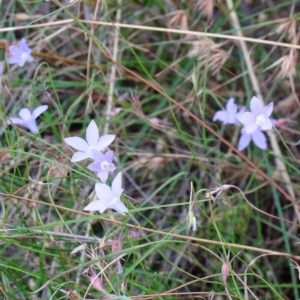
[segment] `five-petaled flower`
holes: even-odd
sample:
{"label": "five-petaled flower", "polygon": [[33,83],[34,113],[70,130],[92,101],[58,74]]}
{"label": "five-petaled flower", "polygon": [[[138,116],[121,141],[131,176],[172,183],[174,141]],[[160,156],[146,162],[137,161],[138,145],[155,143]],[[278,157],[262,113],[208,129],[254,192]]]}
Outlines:
{"label": "five-petaled flower", "polygon": [[92,171],[97,173],[97,175],[103,183],[105,183],[108,177],[108,173],[113,173],[116,168],[114,164],[112,163],[113,159],[113,151],[109,150],[104,154],[101,152],[96,150],[92,150],[92,157],[94,161],[94,162],[90,164],[87,168]]}
{"label": "five-petaled flower", "polygon": [[102,213],[109,208],[113,209],[122,214],[124,214],[129,211],[123,203],[122,203],[120,198],[123,191],[122,184],[122,174],[123,173],[119,172],[114,179],[110,188],[107,184],[101,183],[96,183],[95,187],[96,197],[97,199],[88,204],[83,210],[88,211],[99,211]]}
{"label": "five-petaled flower", "polygon": [[229,124],[237,125],[238,123],[237,117],[241,115],[245,110],[245,109],[244,105],[238,113],[238,105],[234,103],[236,101],[235,100],[232,96],[228,101],[226,105],[226,110],[221,110],[216,112],[213,118],[213,121],[220,120],[224,125]]}
{"label": "five-petaled flower", "polygon": [[9,46],[10,56],[9,60],[8,58],[8,63],[11,64],[17,64],[21,67],[23,67],[24,66],[26,62],[30,62],[34,59],[33,58],[31,55],[32,50],[29,48],[26,42],[25,38],[22,38],[19,43],[19,45],[15,46],[13,45]]}
{"label": "five-petaled flower", "polygon": [[245,112],[238,116],[237,117],[238,120],[245,126],[245,130],[246,134],[250,134],[256,130],[258,128],[259,128],[264,131],[273,129],[272,121],[269,118],[272,112],[273,108],[273,102],[268,104],[267,106],[263,107],[262,102],[257,97],[253,96],[250,102],[250,104],[251,112]]}
{"label": "five-petaled flower", "polygon": [[245,128],[242,128],[241,131],[241,136],[238,143],[238,150],[241,151],[245,149],[249,144],[251,141],[252,140],[257,147],[263,150],[266,150],[267,148],[267,142],[266,137],[263,131],[259,128],[258,128],[251,133],[249,134],[246,133]]}
{"label": "five-petaled flower", "polygon": [[5,123],[8,125],[12,125],[13,124],[22,126],[26,127],[33,133],[38,133],[38,128],[36,124],[36,120],[44,111],[48,109],[48,105],[42,105],[34,109],[32,113],[31,112],[28,108],[24,108],[20,110],[19,114],[20,118],[13,117],[8,119]]}
{"label": "five-petaled flower", "polygon": [[75,162],[83,160],[89,158],[93,158],[92,154],[92,150],[101,151],[112,143],[115,138],[115,135],[104,135],[99,138],[99,132],[96,124],[93,119],[88,126],[86,130],[86,141],[79,137],[72,137],[64,138],[64,141],[69,145],[79,151],[74,153],[72,157],[71,162]]}

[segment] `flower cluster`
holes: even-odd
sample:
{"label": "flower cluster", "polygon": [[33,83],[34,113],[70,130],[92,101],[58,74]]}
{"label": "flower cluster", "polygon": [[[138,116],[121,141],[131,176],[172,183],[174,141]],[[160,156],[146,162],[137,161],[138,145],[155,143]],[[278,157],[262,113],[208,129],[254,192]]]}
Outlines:
{"label": "flower cluster", "polygon": [[245,112],[245,106],[238,112],[238,107],[234,102],[234,98],[230,98],[226,106],[226,110],[217,111],[212,121],[220,120],[224,125],[229,124],[237,125],[240,121],[244,126],[241,130],[241,136],[238,143],[238,150],[241,151],[245,149],[249,144],[252,140],[257,147],[266,151],[267,147],[267,141],[265,136],[264,131],[271,130],[275,121],[269,118],[273,110],[273,103],[269,103],[268,105],[264,107],[261,100],[254,96],[253,96],[250,102],[250,106],[251,112]]}
{"label": "flower cluster", "polygon": [[74,153],[71,159],[72,162],[76,162],[91,158],[94,161],[86,167],[93,172],[95,172],[101,182],[95,184],[95,191],[96,195],[94,200],[83,209],[87,211],[99,211],[102,213],[109,208],[113,209],[122,214],[128,213],[128,210],[122,202],[121,200],[121,196],[123,192],[122,183],[122,172],[118,173],[112,182],[111,188],[106,182],[109,174],[110,173],[114,172],[116,168],[112,161],[113,161],[113,151],[110,150],[104,151],[115,139],[115,135],[108,134],[100,137],[99,134],[98,127],[93,119],[88,126],[86,132],[86,141],[79,137],[70,137],[63,139],[66,143],[78,151]]}

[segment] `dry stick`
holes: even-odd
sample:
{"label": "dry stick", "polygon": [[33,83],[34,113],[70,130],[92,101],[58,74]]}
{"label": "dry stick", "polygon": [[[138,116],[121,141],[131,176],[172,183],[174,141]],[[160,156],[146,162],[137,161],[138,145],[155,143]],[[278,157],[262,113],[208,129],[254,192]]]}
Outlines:
{"label": "dry stick", "polygon": [[[291,181],[289,176],[287,172],[286,166],[283,162],[279,157],[283,157],[280,149],[278,143],[275,133],[269,130],[268,135],[270,139],[272,148],[276,155],[274,156],[276,165],[278,170],[282,172],[281,174],[286,185],[286,188],[290,196],[294,199],[295,195],[294,191],[291,185]],[[258,97],[258,98],[263,99],[262,95],[257,78],[254,71],[253,65],[251,61],[249,52],[246,45],[245,41],[241,39],[240,44],[246,64],[249,72],[249,76],[254,90]],[[238,18],[234,9],[232,0],[226,0],[227,5],[230,11],[230,16],[233,26],[236,31],[238,36],[243,37],[242,33]],[[297,217],[298,221],[300,221],[300,213],[297,207],[294,204],[294,210]],[[295,230],[297,225],[295,224],[292,228]]]}
{"label": "dry stick", "polygon": [[[300,260],[300,256],[298,256],[281,252],[244,245],[242,245],[231,243],[227,243],[218,241],[199,238],[172,233],[162,231],[143,227],[140,227],[140,229],[146,232],[154,233],[179,239],[184,240],[188,240],[200,243],[210,244],[211,245],[226,246],[231,248],[240,249],[256,252],[275,255],[280,255],[283,257],[291,258],[295,260]],[[83,212],[68,208],[58,205],[50,203],[43,202],[38,200],[21,197],[19,196],[2,193],[0,193],[0,197],[1,196],[5,197],[0,201],[4,201],[6,199],[12,198],[30,202],[33,202],[37,204],[44,205],[69,212],[89,217],[95,217],[95,215]],[[113,220],[99,216],[97,216],[98,219],[107,222],[129,227],[130,228],[136,229],[136,225],[132,224],[125,223],[121,221]]]}
{"label": "dry stick", "polygon": [[[113,105],[113,99],[114,89],[116,77],[116,69],[117,71],[116,65],[113,64],[111,67],[111,71],[110,75],[109,84],[108,98],[106,110],[106,121],[104,129],[104,134],[107,134],[109,129],[109,124],[108,122],[111,117],[112,113]],[[118,57],[119,41],[119,29],[117,26],[114,31],[113,48],[113,52],[112,56],[114,61],[117,61]],[[118,0],[118,3],[117,1],[118,6],[116,14],[116,19],[117,23],[120,22],[121,18],[121,8],[122,0]]]}
{"label": "dry stick", "polygon": [[[111,26],[115,27],[136,29],[140,30],[155,31],[171,33],[175,33],[205,37],[218,38],[228,40],[233,40],[246,41],[257,44],[257,43],[262,44],[275,45],[283,47],[290,48],[300,49],[300,45],[291,44],[279,42],[269,41],[271,40],[258,39],[246,37],[211,33],[195,31],[184,30],[165,28],[146,26],[128,24],[105,22],[97,21],[83,20],[79,19],[80,22],[86,24],[94,24],[106,26]],[[65,20],[57,21],[53,22],[45,23],[30,25],[10,27],[0,29],[0,32],[6,32],[26,29],[33,28],[39,28],[45,26],[49,27],[50,26],[59,26],[63,24],[67,24],[76,22],[72,19]]]}

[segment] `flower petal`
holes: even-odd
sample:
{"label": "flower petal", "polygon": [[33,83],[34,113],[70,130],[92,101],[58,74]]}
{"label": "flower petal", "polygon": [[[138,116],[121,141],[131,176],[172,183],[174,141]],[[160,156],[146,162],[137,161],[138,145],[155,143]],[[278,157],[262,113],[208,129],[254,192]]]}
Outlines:
{"label": "flower petal", "polygon": [[245,126],[246,126],[252,123],[255,123],[256,119],[254,115],[250,112],[246,112],[242,113],[236,116],[237,120],[243,124]]}
{"label": "flower petal", "polygon": [[128,213],[128,210],[124,204],[122,203],[120,199],[119,200],[112,204],[110,207],[111,208],[115,210],[121,214],[123,214],[124,215],[127,211]]}
{"label": "flower petal", "polygon": [[107,203],[105,203],[99,200],[94,200],[96,201],[93,201],[87,205],[87,206],[82,209],[85,211],[100,211],[100,213],[102,213],[108,208]]}
{"label": "flower petal", "polygon": [[112,135],[108,134],[110,135],[105,135],[101,136],[97,145],[96,149],[100,151],[107,147],[108,146],[114,141],[115,137],[115,135]]}
{"label": "flower petal", "polygon": [[86,130],[86,140],[89,146],[94,147],[96,147],[97,144],[99,139],[99,131],[97,126],[94,120],[92,120],[88,126]]}
{"label": "flower petal", "polygon": [[32,115],[35,119],[45,111],[48,109],[48,105],[41,105],[43,106],[39,106],[34,109],[32,113]]}
{"label": "flower petal", "polygon": [[89,164],[87,168],[91,171],[93,172],[97,172],[101,171],[101,167],[99,163],[100,162],[94,162],[90,164],[90,166]]}
{"label": "flower petal", "polygon": [[108,173],[110,173],[106,170],[102,170],[98,172],[97,175],[103,183],[106,183],[108,177]]}
{"label": "flower petal", "polygon": [[226,124],[229,117],[229,115],[227,111],[225,111],[219,110],[221,111],[217,111],[214,116],[213,119],[213,121],[219,120],[220,121],[225,124]]}
{"label": "flower petal", "polygon": [[81,151],[85,152],[87,151],[89,147],[85,140],[79,137],[68,137],[63,140],[69,145],[75,149]]}
{"label": "flower petal", "polygon": [[39,132],[36,122],[34,118],[32,118],[29,120],[24,122],[24,126],[25,126],[33,133],[37,133]]}
{"label": "flower petal", "polygon": [[92,150],[92,157],[95,162],[102,163],[105,159],[105,157],[102,152],[96,150]]}
{"label": "flower petal", "polygon": [[119,197],[120,197],[122,193],[125,190],[122,187],[122,172],[119,172],[116,176],[112,183],[112,190],[114,194],[115,195]]}
{"label": "flower petal", "polygon": [[22,52],[29,54],[31,54],[32,50],[29,48],[25,39],[26,38],[22,38],[19,43],[19,47]]}
{"label": "flower petal", "polygon": [[250,102],[250,108],[252,113],[256,116],[262,114],[263,112],[264,106],[263,108],[263,103],[260,99],[255,96],[253,96]]}
{"label": "flower petal", "polygon": [[259,148],[265,150],[267,149],[267,142],[265,134],[259,129],[252,133],[252,139],[255,145]]}
{"label": "flower petal", "polygon": [[271,130],[273,129],[273,125],[271,120],[270,119],[266,119],[265,121],[260,128],[265,131],[267,130]]}
{"label": "flower petal", "polygon": [[6,124],[9,125],[15,124],[18,125],[25,126],[24,124],[24,120],[23,120],[19,118],[12,117],[5,121]]}
{"label": "flower petal", "polygon": [[230,97],[226,105],[226,111],[230,114],[236,114],[238,109],[238,108],[237,104],[233,103],[235,102],[235,99],[232,97]]}
{"label": "flower petal", "polygon": [[111,163],[113,160],[113,151],[112,150],[108,150],[104,155],[106,161],[107,161]]}
{"label": "flower petal", "polygon": [[250,125],[245,126],[245,130],[246,134],[250,134],[254,131],[260,126],[256,124],[251,123],[253,124],[248,124]]}
{"label": "flower petal", "polygon": [[273,110],[273,102],[270,103],[266,106],[264,108],[263,113],[266,118],[268,118],[271,114]]}
{"label": "flower petal", "polygon": [[249,144],[251,140],[251,135],[249,134],[250,135],[244,134],[242,134],[239,140],[238,145],[238,150],[241,151],[245,149]]}
{"label": "flower petal", "polygon": [[29,120],[30,118],[31,120],[32,115],[29,109],[28,108],[24,108],[20,110],[19,114],[20,118],[24,120],[25,121]]}
{"label": "flower petal", "polygon": [[75,152],[72,157],[71,162],[76,162],[81,161],[85,159],[90,158],[88,154],[84,152]]}
{"label": "flower petal", "polygon": [[112,191],[110,187],[107,185],[103,183],[96,183],[95,188],[96,194],[99,200],[103,201],[103,202],[107,203],[107,206],[113,200],[114,196]]}

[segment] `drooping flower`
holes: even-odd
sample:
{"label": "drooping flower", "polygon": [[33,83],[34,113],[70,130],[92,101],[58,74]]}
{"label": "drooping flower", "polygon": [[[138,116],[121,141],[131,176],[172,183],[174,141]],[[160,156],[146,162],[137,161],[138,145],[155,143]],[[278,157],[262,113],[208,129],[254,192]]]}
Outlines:
{"label": "drooping flower", "polygon": [[69,145],[79,151],[74,153],[72,157],[71,162],[75,162],[90,158],[92,159],[92,150],[101,151],[112,143],[115,138],[115,135],[104,135],[99,138],[99,131],[93,119],[88,126],[86,130],[86,141],[79,137],[72,137],[64,138],[64,141]]}
{"label": "drooping flower", "polygon": [[245,112],[238,116],[237,115],[237,119],[245,126],[245,131],[247,134],[251,134],[253,132],[258,128],[259,128],[264,131],[273,129],[272,121],[269,118],[272,112],[273,108],[273,102],[264,107],[261,101],[257,97],[253,96],[250,102],[250,106],[251,112]]}
{"label": "drooping flower", "polygon": [[122,203],[120,198],[123,191],[122,184],[122,174],[123,173],[119,172],[114,179],[110,188],[107,184],[101,183],[96,183],[95,187],[96,195],[97,199],[88,204],[83,210],[88,211],[99,211],[102,213],[109,208],[113,209],[122,214],[124,214],[129,211],[123,203]]}
{"label": "drooping flower", "polygon": [[30,62],[34,59],[33,58],[31,55],[32,50],[29,48],[25,39],[26,38],[22,38],[19,43],[19,45],[15,46],[13,45],[9,46],[10,56],[9,60],[8,58],[8,63],[11,64],[17,64],[21,67],[23,67],[24,66],[26,62]]}
{"label": "drooping flower", "polygon": [[110,173],[114,172],[116,168],[114,164],[112,163],[113,159],[113,151],[109,150],[104,154],[101,152],[96,150],[92,150],[92,157],[94,161],[94,162],[90,164],[87,168],[92,171],[97,173],[97,175],[103,183],[105,183],[108,177],[108,173]]}
{"label": "drooping flower", "polygon": [[225,125],[227,124],[231,124],[235,125],[239,123],[238,122],[237,117],[241,115],[245,111],[245,107],[242,107],[240,111],[238,113],[238,105],[234,103],[236,101],[235,100],[232,96],[228,101],[226,105],[226,110],[221,110],[216,112],[213,118],[213,121],[219,120],[220,121]]}
{"label": "drooping flower", "polygon": [[19,114],[20,118],[12,117],[5,121],[6,125],[11,125],[13,124],[22,126],[26,127],[33,133],[38,133],[38,128],[36,123],[36,119],[45,111],[48,109],[48,105],[42,105],[34,109],[32,113],[31,112],[28,108],[24,108],[20,110]]}
{"label": "drooping flower", "polygon": [[241,129],[241,136],[238,143],[238,150],[241,151],[243,150],[250,144],[251,140],[252,140],[257,147],[263,150],[266,150],[267,148],[267,140],[265,135],[263,131],[259,128],[258,128],[249,134],[246,133],[245,127]]}

